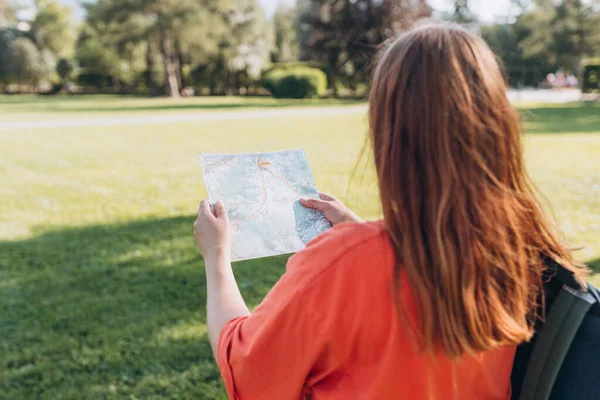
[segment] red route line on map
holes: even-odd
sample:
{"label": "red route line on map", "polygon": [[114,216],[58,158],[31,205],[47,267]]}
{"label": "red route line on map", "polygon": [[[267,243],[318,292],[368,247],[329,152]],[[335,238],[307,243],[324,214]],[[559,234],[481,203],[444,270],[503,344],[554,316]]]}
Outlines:
{"label": "red route line on map", "polygon": [[302,194],[300,193],[293,187],[284,179],[273,173],[273,172],[266,168],[264,168],[264,169],[276,178],[283,182],[286,186],[287,186],[295,193],[299,196],[302,197]]}
{"label": "red route line on map", "polygon": [[263,193],[264,197],[263,201],[259,207],[249,216],[245,220],[249,220],[255,216],[262,208],[266,203],[267,199],[267,191],[263,168],[261,165],[261,158],[259,155],[258,159],[257,164],[261,173],[261,175],[263,183]]}
{"label": "red route line on map", "polygon": [[234,158],[232,157],[228,157],[212,163],[207,163],[206,168],[206,172],[210,171],[212,168],[210,167],[214,167],[224,165],[231,161]]}
{"label": "red route line on map", "polygon": [[273,176],[281,181],[287,186],[296,194],[301,197],[303,195],[300,193],[284,179],[274,173],[265,167],[272,164],[264,162],[266,163],[261,162],[261,156],[259,156],[257,160],[257,165],[260,171],[263,184],[263,195],[264,197],[262,202],[256,210],[245,219],[247,221],[253,218],[265,205],[267,201],[267,186],[264,174],[264,170],[268,172]]}
{"label": "red route line on map", "polygon": [[225,158],[219,161],[214,162],[209,164],[209,166],[221,165],[225,164],[233,159],[233,157],[227,157],[229,158]]}

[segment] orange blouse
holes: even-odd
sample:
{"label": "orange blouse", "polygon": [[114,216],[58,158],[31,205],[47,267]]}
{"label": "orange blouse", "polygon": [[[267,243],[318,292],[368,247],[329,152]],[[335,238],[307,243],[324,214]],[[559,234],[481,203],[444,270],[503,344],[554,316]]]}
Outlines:
{"label": "orange blouse", "polygon": [[[380,223],[342,224],[320,236],[289,260],[286,272],[250,317],[237,318],[228,322],[220,333],[218,348],[218,362],[230,399],[280,400],[310,398],[314,400],[345,399],[508,399],[510,395],[510,376],[515,347],[501,349],[463,358],[454,362],[440,354],[435,360],[417,351],[411,341],[409,330],[405,327],[395,308],[391,289],[394,265],[393,251],[387,236]],[[412,304],[410,289],[405,278],[401,283],[400,294],[408,304]]]}

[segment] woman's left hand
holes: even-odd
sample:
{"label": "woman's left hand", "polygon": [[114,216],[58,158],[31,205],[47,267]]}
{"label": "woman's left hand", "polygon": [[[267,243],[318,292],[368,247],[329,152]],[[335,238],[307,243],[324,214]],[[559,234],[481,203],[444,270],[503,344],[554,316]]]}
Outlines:
{"label": "woman's left hand", "polygon": [[203,200],[200,204],[198,216],[194,224],[194,235],[196,243],[205,261],[205,264],[212,264],[221,261],[229,262],[231,249],[231,230],[227,213],[223,203],[219,201],[214,205],[214,214],[208,200]]}
{"label": "woman's left hand", "polygon": [[215,358],[218,352],[218,342],[220,333],[227,322],[238,317],[251,315],[242,297],[238,287],[231,267],[230,258],[232,241],[231,236],[231,230],[227,213],[222,202],[217,202],[212,210],[208,200],[203,200],[200,204],[198,216],[194,224],[194,235],[196,243],[205,261],[205,266],[207,290],[207,319],[208,335]]}

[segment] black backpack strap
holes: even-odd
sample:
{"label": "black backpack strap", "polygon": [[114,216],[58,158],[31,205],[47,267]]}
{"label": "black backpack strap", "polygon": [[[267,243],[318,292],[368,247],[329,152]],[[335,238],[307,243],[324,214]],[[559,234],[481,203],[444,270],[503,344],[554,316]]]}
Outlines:
{"label": "black backpack strap", "polygon": [[556,378],[571,344],[586,314],[594,303],[596,303],[596,299],[591,293],[574,289],[564,284],[546,317],[546,322],[537,337],[528,364],[520,395],[519,400],[545,400],[549,398]]}

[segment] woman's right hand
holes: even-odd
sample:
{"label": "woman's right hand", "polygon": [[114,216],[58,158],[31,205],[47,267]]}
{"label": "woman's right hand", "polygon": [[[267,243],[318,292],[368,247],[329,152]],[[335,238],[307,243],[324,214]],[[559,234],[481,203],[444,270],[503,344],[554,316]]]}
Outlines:
{"label": "woman's right hand", "polygon": [[349,222],[360,223],[364,221],[339,200],[333,196],[325,193],[319,193],[321,199],[305,198],[300,199],[300,202],[304,207],[322,212],[327,220],[334,226],[344,222]]}

